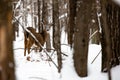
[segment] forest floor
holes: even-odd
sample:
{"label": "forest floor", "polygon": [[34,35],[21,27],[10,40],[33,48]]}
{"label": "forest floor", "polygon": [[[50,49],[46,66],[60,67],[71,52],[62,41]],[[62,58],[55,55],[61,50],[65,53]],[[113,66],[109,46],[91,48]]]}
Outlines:
{"label": "forest floor", "polygon": [[[39,53],[35,53],[33,50],[29,56],[31,57],[31,61],[27,61],[25,56],[24,55],[24,38],[23,33],[20,33],[20,36],[14,42],[14,55],[16,67],[15,66],[16,73],[15,71],[17,80],[108,80],[108,76],[107,73],[102,73],[101,70],[101,54],[99,55],[95,61],[91,64],[91,63],[95,57],[99,52],[101,50],[101,46],[100,45],[90,44],[89,48],[88,63],[88,77],[82,78],[77,75],[74,69],[73,61],[72,56],[72,51],[68,46],[64,45],[62,45],[62,52],[68,55],[68,57],[64,56],[63,57],[63,66],[60,74],[59,72],[58,74],[57,69],[52,62],[47,60],[48,58],[45,54],[44,52]],[[112,68],[111,72],[112,74],[112,80],[120,80],[120,66],[115,66],[117,67]],[[52,58],[56,64],[57,62],[56,57],[56,53],[54,53],[52,57]],[[52,54],[54,52],[52,52],[48,54]],[[62,36],[64,37],[66,36]],[[66,38],[62,38],[64,39]]]}

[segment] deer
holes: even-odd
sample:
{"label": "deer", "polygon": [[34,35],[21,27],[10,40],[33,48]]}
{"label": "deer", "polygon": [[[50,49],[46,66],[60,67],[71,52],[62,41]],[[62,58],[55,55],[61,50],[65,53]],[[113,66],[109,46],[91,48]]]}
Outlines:
{"label": "deer", "polygon": [[[26,50],[28,50],[28,54],[30,54],[30,50],[33,45],[35,45],[34,48],[36,45],[37,50],[38,48],[41,53],[42,49],[42,46],[44,46],[44,44],[47,40],[48,34],[46,30],[43,30],[42,33],[35,32],[37,31],[32,27],[27,27],[27,30],[31,31],[30,32],[30,33],[26,31],[24,33],[24,49],[25,47],[24,52],[24,56],[26,56]],[[32,35],[36,36],[35,37],[38,41],[38,42],[34,39]],[[30,34],[31,32],[32,34],[33,35]]]}

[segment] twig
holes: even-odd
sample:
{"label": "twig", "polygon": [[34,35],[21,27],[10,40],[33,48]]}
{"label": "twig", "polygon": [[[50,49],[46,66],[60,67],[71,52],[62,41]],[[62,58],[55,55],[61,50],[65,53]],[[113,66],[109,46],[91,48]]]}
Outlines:
{"label": "twig", "polygon": [[88,38],[90,39],[99,31],[97,30]]}
{"label": "twig", "polygon": [[24,49],[25,48],[16,48],[12,50]]}
{"label": "twig", "polygon": [[96,59],[99,55],[102,50],[102,48],[97,55],[93,60],[91,63],[92,64]]}
{"label": "twig", "polygon": [[31,78],[41,80],[47,80],[47,79],[40,77],[28,77]]}
{"label": "twig", "polygon": [[50,56],[52,57],[55,51],[55,48],[54,50]]}
{"label": "twig", "polygon": [[49,58],[51,62],[52,60],[52,62],[58,70],[58,67],[52,59],[44,48],[43,49],[44,51]]}
{"label": "twig", "polygon": [[44,48],[44,49],[48,50],[52,50],[55,51],[55,49],[48,48]]}
{"label": "twig", "polygon": [[63,45],[69,46],[69,44],[60,44]]}
{"label": "twig", "polygon": [[[68,55],[62,52],[61,54],[63,54],[63,55],[68,57]],[[53,50],[54,52],[52,54],[57,50],[54,49],[47,49],[49,50]],[[64,44],[62,45],[66,45],[68,44]],[[46,49],[48,48],[43,48]]]}
{"label": "twig", "polygon": [[63,55],[68,57],[68,55],[62,52]]}

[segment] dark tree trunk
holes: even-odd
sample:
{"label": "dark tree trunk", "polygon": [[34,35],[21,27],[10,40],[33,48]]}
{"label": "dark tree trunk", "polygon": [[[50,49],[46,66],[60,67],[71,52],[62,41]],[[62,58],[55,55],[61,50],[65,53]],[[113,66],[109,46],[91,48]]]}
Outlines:
{"label": "dark tree trunk", "polygon": [[74,61],[74,66],[76,71],[79,76],[83,77],[87,76],[87,67],[88,53],[89,37],[89,29],[88,24],[89,26],[90,16],[91,4],[92,4],[91,0],[85,0],[87,1],[82,0],[81,2],[81,0],[77,0],[77,6],[78,6],[76,10],[77,10],[76,13],[76,23],[75,27],[74,40],[74,53],[73,57]]}
{"label": "dark tree trunk", "polygon": [[36,31],[37,29],[37,17],[34,17],[34,24]]}
{"label": "dark tree trunk", "polygon": [[108,73],[109,80],[111,80],[111,73],[110,69],[111,59],[112,50],[111,45],[111,40],[110,31],[110,27],[108,25],[107,20],[108,22],[107,15],[108,14],[106,9],[108,5],[107,1],[108,2],[109,1],[101,0],[102,10],[102,27],[101,25],[102,31],[102,71],[106,70],[104,71],[106,71],[107,69]]}
{"label": "dark tree trunk", "polygon": [[51,44],[50,35],[48,35],[48,38],[46,42],[46,48],[48,52],[51,52]]}
{"label": "dark tree trunk", "polygon": [[40,11],[41,5],[40,0],[37,0],[38,6],[38,32],[41,33],[42,32],[41,25],[41,15],[40,13],[41,9]]}
{"label": "dark tree trunk", "polygon": [[120,21],[119,23],[120,19],[120,9],[118,9],[117,17],[118,15],[117,20],[118,24],[117,25],[117,36],[118,36],[116,40],[117,40],[116,44],[117,44],[116,48],[117,47],[116,51],[117,53],[117,57],[119,61],[119,66],[120,64],[120,33],[119,35],[120,29]]}
{"label": "dark tree trunk", "polygon": [[61,34],[60,30],[59,17],[59,13],[58,0],[53,0],[53,47],[56,49],[57,53],[58,69],[58,72],[61,72],[62,65],[62,61],[61,50],[61,46],[60,42],[62,41],[60,41],[61,37],[60,39],[61,35],[59,34]]}
{"label": "dark tree trunk", "polygon": [[69,17],[69,21],[68,25],[69,23],[68,30],[68,44],[70,44],[72,48],[73,39],[74,29],[75,25],[75,21],[76,9],[76,0],[69,0],[69,9],[70,13]]}
{"label": "dark tree trunk", "polygon": [[108,26],[110,26],[110,31],[111,35],[110,33],[111,37],[112,51],[112,61],[111,66],[115,66],[119,64],[119,58],[118,60],[119,56],[118,53],[119,53],[118,51],[119,47],[118,49],[119,41],[118,36],[119,38],[118,34],[119,35],[118,29],[119,30],[118,26],[119,20],[118,21],[119,16],[118,18],[119,14],[118,16],[119,9],[119,5],[118,7],[114,2],[110,1],[109,2],[107,7],[107,11],[108,15],[107,13]]}
{"label": "dark tree trunk", "polygon": [[15,80],[15,75],[14,71],[15,72],[14,68],[14,64],[13,51],[13,44],[12,42],[13,38],[12,33],[13,35],[12,31],[13,29],[11,21],[12,23],[12,6],[10,6],[11,2],[10,0],[0,0],[0,13],[1,11],[0,16],[0,69],[1,67],[0,72],[0,80]]}
{"label": "dark tree trunk", "polygon": [[[51,52],[51,43],[50,34],[48,34],[48,37],[46,43],[46,48],[48,52]],[[48,27],[50,26],[46,27],[47,30]]]}
{"label": "dark tree trunk", "polygon": [[45,2],[46,1],[42,0],[42,22],[41,27],[45,29],[44,26],[45,28],[44,24],[45,26],[46,18],[46,9]]}
{"label": "dark tree trunk", "polygon": [[[43,25],[42,23],[43,30],[44,29],[48,30],[48,12],[47,8],[48,10],[47,2],[43,0],[42,15],[42,21]],[[50,51],[51,47],[50,36],[49,34],[46,42],[46,48],[49,53],[51,50]]]}

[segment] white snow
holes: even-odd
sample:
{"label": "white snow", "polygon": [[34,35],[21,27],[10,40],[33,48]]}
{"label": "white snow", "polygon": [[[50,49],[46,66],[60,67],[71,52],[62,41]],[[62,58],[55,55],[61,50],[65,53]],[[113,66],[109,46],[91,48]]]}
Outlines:
{"label": "white snow", "polygon": [[[47,58],[44,52],[41,53],[42,55],[41,57],[40,53],[36,53],[33,50],[29,56],[31,56],[31,61],[27,61],[26,58],[25,56],[24,58],[24,36],[22,31],[20,31],[20,38],[19,36],[15,42],[14,40],[14,56],[16,65],[15,67],[16,73],[15,71],[17,80],[108,80],[107,73],[102,73],[101,70],[101,53],[94,62],[94,63],[91,64],[92,61],[99,52],[101,50],[101,46],[100,45],[90,44],[89,47],[88,64],[88,77],[83,78],[78,76],[76,73],[74,68],[72,56],[73,56],[72,51],[73,50],[70,50],[69,46],[65,45],[62,45],[62,52],[68,55],[68,57],[64,56],[63,57],[63,65],[61,73],[58,73],[56,68],[51,61],[46,61]],[[117,67],[112,68],[111,73],[112,71],[112,80],[120,80],[120,66],[115,66]],[[67,37],[64,32],[62,32],[63,36],[61,36],[62,38],[63,39],[61,44],[66,44],[66,37]],[[54,53],[53,57],[52,57],[56,64],[56,53]],[[44,60],[41,59],[45,58],[44,59]],[[49,54],[51,54],[50,52]]]}

